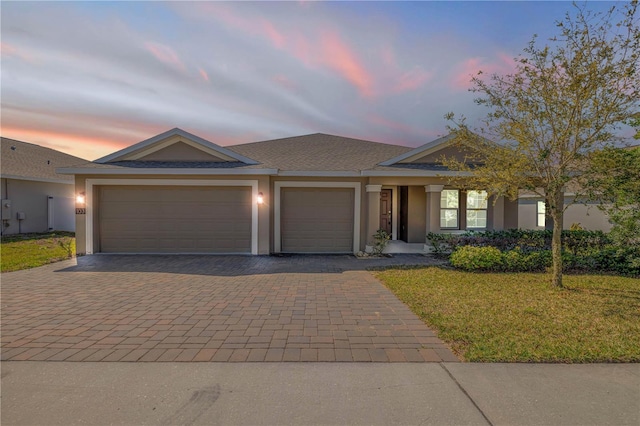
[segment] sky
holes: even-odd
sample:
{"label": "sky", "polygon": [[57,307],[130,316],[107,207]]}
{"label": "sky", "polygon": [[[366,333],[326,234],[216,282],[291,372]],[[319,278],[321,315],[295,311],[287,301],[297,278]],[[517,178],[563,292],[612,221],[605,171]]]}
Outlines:
{"label": "sky", "polygon": [[[499,2],[424,1],[404,2],[319,2],[301,1],[279,2],[26,2],[2,1],[0,29],[0,120],[2,136],[33,143],[92,160],[177,127],[224,146],[321,132],[412,147],[420,146],[446,134],[445,113],[463,114],[472,124],[488,113],[485,108],[475,105],[470,80],[477,72],[506,74],[513,70],[513,61],[536,33],[541,44],[557,33],[555,22],[573,9],[571,2]],[[611,2],[587,2],[590,10],[606,10]]]}

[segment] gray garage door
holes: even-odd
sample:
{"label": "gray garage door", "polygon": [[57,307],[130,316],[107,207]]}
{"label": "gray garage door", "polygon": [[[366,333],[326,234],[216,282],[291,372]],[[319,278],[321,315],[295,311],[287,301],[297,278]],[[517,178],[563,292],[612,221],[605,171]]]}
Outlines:
{"label": "gray garage door", "polygon": [[101,186],[99,190],[99,207],[97,219],[99,232],[100,251],[107,253],[251,253],[251,189],[247,187],[198,187],[176,186]]}
{"label": "gray garage door", "polygon": [[350,188],[281,188],[281,251],[287,253],[348,253],[353,252],[354,190]]}

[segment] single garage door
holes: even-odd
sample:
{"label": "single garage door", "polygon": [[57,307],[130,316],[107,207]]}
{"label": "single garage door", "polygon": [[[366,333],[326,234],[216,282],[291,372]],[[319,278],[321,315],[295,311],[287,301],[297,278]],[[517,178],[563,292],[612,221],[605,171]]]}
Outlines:
{"label": "single garage door", "polygon": [[101,186],[99,190],[99,207],[98,214],[100,251],[107,253],[251,253],[251,187],[129,186]]}
{"label": "single garage door", "polygon": [[353,253],[354,211],[354,189],[350,188],[281,188],[281,251],[287,253]]}

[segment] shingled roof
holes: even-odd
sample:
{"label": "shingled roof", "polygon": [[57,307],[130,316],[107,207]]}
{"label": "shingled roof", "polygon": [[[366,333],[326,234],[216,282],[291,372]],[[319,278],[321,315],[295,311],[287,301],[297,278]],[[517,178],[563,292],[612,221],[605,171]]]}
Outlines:
{"label": "shingled roof", "polygon": [[8,178],[52,182],[61,182],[72,183],[74,179],[73,176],[65,175],[56,173],[56,168],[61,167],[66,167],[86,163],[87,160],[60,152],[52,149],[29,143],[6,138],[0,138],[1,152],[0,164],[1,178]]}
{"label": "shingled roof", "polygon": [[240,154],[260,161],[267,167],[285,171],[359,171],[372,168],[380,162],[407,152],[412,148],[338,136],[317,133],[308,135],[230,146],[228,148]]}

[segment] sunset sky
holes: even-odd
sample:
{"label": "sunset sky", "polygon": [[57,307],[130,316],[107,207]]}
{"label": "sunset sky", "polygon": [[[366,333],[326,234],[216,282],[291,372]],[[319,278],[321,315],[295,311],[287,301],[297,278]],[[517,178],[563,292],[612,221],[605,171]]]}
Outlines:
{"label": "sunset sky", "polygon": [[[1,118],[2,136],[46,146],[92,160],[175,127],[179,127],[222,146],[320,132],[416,147],[446,133],[444,114],[450,111],[466,115],[473,122],[487,112],[474,104],[469,79],[480,70],[488,74],[512,71],[513,59],[537,33],[541,43],[557,32],[554,23],[573,7],[568,2],[125,2],[1,2]],[[587,2],[590,10],[606,10],[613,2]]]}

